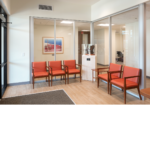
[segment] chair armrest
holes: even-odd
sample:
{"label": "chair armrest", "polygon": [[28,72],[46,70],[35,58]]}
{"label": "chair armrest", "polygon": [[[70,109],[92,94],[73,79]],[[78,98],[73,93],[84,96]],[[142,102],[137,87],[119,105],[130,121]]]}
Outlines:
{"label": "chair armrest", "polygon": [[129,77],[124,77],[124,87],[126,87],[126,79],[138,77],[139,78],[142,76],[131,76]]}
{"label": "chair armrest", "polygon": [[131,76],[129,77],[124,77],[125,80],[129,78],[141,77],[139,76]]}
{"label": "chair armrest", "polygon": [[47,65],[46,68],[47,71],[47,68],[49,72],[49,67]]}
{"label": "chair armrest", "polygon": [[99,72],[108,72],[101,69],[109,69],[109,67],[104,67],[106,68],[97,68],[97,75],[99,75]]}
{"label": "chair armrest", "polygon": [[52,75],[52,67],[49,66],[48,69],[49,67],[49,72],[50,70]]}
{"label": "chair armrest", "polygon": [[[108,71],[108,74],[110,74],[110,81],[111,81],[111,74],[114,74],[114,73],[120,73],[120,77],[121,77],[121,73],[123,73],[123,71]],[[109,76],[109,75],[108,75]],[[119,77],[118,78],[119,78]]]}
{"label": "chair armrest", "polygon": [[[60,65],[64,67],[65,73],[68,72],[68,67],[64,65]],[[66,72],[66,70],[67,70],[67,71]]]}
{"label": "chair armrest", "polygon": [[80,67],[80,73],[81,71],[81,65],[77,64],[76,65]]}
{"label": "chair armrest", "polygon": [[122,73],[124,71],[108,71],[108,73],[112,74],[113,73]]}

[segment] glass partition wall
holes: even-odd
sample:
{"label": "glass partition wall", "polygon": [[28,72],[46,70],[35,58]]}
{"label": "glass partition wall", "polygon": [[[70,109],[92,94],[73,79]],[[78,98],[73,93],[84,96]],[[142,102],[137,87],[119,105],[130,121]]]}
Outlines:
{"label": "glass partition wall", "polygon": [[90,44],[90,23],[82,22],[75,22],[75,33],[76,37],[74,38],[76,38],[76,42],[75,47],[76,47],[76,51],[75,55],[76,61],[78,64],[82,64],[82,44]]}
{"label": "glass partition wall", "polygon": [[[40,61],[44,61],[48,62],[49,61],[53,61],[55,60],[54,55],[54,22],[53,20],[41,19],[34,19],[34,61],[36,62]],[[47,78],[39,78],[35,79],[35,81],[47,80],[45,79]],[[47,65],[48,67],[48,64]]]}
{"label": "glass partition wall", "polygon": [[[114,63],[132,67],[139,68],[140,59],[139,54],[139,15],[138,8],[112,17],[112,32],[111,30],[112,36],[112,59],[111,57],[112,63]],[[137,89],[134,89],[129,91],[135,94],[138,94]]]}
{"label": "glass partition wall", "polygon": [[109,24],[108,19],[103,19],[105,20],[98,21],[94,23],[94,44],[97,44],[97,62],[98,68],[106,66],[110,65],[109,64]]}
{"label": "glass partition wall", "polygon": [[0,74],[0,79],[1,77],[0,82],[1,88],[0,95],[0,99],[1,99],[7,87],[7,16],[5,12],[1,6],[0,7],[0,13],[1,11],[0,16],[1,14],[0,23],[1,27],[0,32],[0,38],[1,36],[0,43],[0,50],[1,48],[0,55],[0,67],[1,65]]}
{"label": "glass partition wall", "polygon": [[149,60],[150,56],[150,41],[149,43],[150,35],[150,2],[147,2],[146,5],[146,88],[149,88],[150,86],[150,58]]}

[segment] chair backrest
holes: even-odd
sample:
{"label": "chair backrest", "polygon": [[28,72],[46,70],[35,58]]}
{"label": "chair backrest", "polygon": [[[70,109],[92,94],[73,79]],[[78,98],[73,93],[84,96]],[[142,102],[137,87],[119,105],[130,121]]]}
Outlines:
{"label": "chair backrest", "polygon": [[61,61],[49,61],[48,64],[52,69],[54,71],[58,70],[62,70],[62,65],[61,67],[62,63]]}
{"label": "chair backrest", "polygon": [[68,67],[68,69],[76,69],[76,60],[64,60],[64,65]]}
{"label": "chair backrest", "polygon": [[[124,78],[125,77],[136,76],[140,76],[141,74],[141,70],[137,68],[129,67],[128,66],[124,66],[123,77]],[[137,77],[133,78],[126,79],[137,83],[139,82],[139,78]]]}
{"label": "chair backrest", "polygon": [[32,67],[34,70],[34,72],[41,72],[46,71],[46,61],[42,62],[32,62]]}
{"label": "chair backrest", "polygon": [[[122,69],[122,65],[111,63],[110,64],[109,71],[121,71]],[[113,73],[115,74],[111,74],[116,76],[119,77],[120,77],[120,73]]]}

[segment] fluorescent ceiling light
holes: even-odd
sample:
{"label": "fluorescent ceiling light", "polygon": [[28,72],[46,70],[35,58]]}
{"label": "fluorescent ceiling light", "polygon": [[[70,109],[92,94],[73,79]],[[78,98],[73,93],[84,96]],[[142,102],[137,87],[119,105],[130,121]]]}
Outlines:
{"label": "fluorescent ceiling light", "polygon": [[81,30],[84,31],[90,31],[88,30]]}
{"label": "fluorescent ceiling light", "polygon": [[72,22],[70,21],[63,21],[60,23],[68,24],[72,24]]}
{"label": "fluorescent ceiling light", "polygon": [[[99,24],[96,26],[109,26],[109,24]],[[113,23],[112,26],[114,25]]]}

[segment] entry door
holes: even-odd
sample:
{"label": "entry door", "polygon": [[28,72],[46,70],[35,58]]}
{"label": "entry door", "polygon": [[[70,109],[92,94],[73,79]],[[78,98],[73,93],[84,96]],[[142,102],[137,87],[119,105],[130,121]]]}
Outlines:
{"label": "entry door", "polygon": [[1,87],[0,98],[1,99],[7,87],[7,28],[6,24],[2,23],[2,20],[0,20],[1,27],[0,34],[1,38],[0,43],[1,52],[0,50],[0,67],[1,65],[0,74],[0,83]]}

